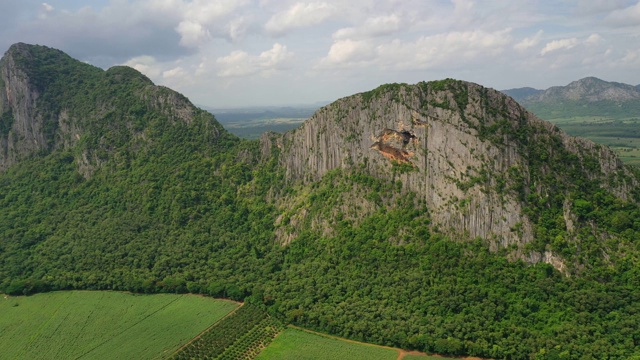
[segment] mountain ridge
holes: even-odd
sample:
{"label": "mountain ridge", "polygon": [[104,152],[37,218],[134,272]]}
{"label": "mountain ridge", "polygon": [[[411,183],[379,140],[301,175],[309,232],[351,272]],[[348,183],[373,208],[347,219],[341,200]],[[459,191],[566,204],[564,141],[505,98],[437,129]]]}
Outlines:
{"label": "mountain ridge", "polygon": [[[188,124],[196,120],[211,124],[209,131],[214,138],[226,131],[211,115],[194,107],[186,97],[167,88],[155,85],[145,76],[133,68],[122,66],[114,66],[106,71],[78,61],[60,51],[43,46],[36,46],[19,43],[10,47],[0,63],[0,113],[4,119],[0,136],[0,171],[25,158],[38,153],[47,153],[60,149],[70,149],[79,144],[77,161],[85,176],[89,176],[105,159],[116,148],[135,143],[141,146],[145,141],[145,133],[156,117],[173,124],[178,121]],[[118,136],[114,139],[105,136],[115,130]]]}
{"label": "mountain ridge", "polygon": [[531,88],[519,88],[504,90],[502,92],[512,97],[525,105],[548,102],[575,101],[585,101],[589,103],[604,101],[624,102],[629,101],[640,101],[640,93],[639,86],[635,86],[617,82],[610,82],[594,77],[587,77],[574,81],[564,86],[554,86],[544,90],[539,90]]}

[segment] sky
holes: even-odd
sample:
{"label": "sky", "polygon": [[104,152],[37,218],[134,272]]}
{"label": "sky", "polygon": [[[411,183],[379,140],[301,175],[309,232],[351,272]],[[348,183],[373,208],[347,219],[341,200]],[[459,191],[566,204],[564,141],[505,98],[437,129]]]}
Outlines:
{"label": "sky", "polygon": [[49,0],[45,2],[26,0],[0,0],[0,54],[17,42],[44,45],[62,50],[73,57],[105,69],[115,65],[130,65],[160,84],[185,94],[196,104],[216,108],[297,105],[331,101],[387,83],[401,82],[408,83],[452,78],[469,81],[500,90],[527,86],[542,89],[565,84],[588,76],[635,85],[640,84],[640,1],[618,0],[356,0],[138,0]]}

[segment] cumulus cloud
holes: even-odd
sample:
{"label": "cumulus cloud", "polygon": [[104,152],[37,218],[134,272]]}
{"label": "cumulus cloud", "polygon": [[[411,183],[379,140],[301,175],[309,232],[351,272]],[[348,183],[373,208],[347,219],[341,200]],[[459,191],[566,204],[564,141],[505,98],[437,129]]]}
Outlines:
{"label": "cumulus cloud", "polygon": [[321,69],[339,68],[369,65],[379,68],[404,71],[408,70],[446,68],[455,68],[463,64],[480,63],[487,61],[504,52],[511,42],[510,29],[499,30],[501,31],[489,32],[479,30],[462,32],[452,32],[420,37],[414,41],[405,41],[397,39],[390,42],[382,41],[344,39],[335,41],[324,58],[317,64],[316,68]]}
{"label": "cumulus cloud", "polygon": [[162,73],[161,67],[155,57],[146,55],[145,55],[132,58],[122,64],[133,68],[144,74],[150,78],[156,78]]}
{"label": "cumulus cloud", "polygon": [[195,0],[187,3],[183,8],[181,15],[182,20],[175,29],[181,35],[180,45],[192,48],[202,46],[215,37],[225,37],[234,40],[238,39],[243,36],[246,29],[246,25],[242,16],[234,13],[248,4],[248,0],[221,0],[217,1]]}
{"label": "cumulus cloud", "polygon": [[364,38],[390,35],[397,32],[402,29],[404,21],[399,15],[395,14],[380,16],[367,19],[361,27],[350,27],[339,29],[333,35],[333,39],[343,39]]}
{"label": "cumulus cloud", "polygon": [[175,78],[185,78],[187,75],[187,71],[186,73],[185,69],[180,66],[173,68],[162,72],[162,77],[166,79]]}
{"label": "cumulus cloud", "polygon": [[578,38],[568,38],[566,39],[555,40],[547,43],[540,53],[543,56],[551,52],[566,49],[571,49],[578,45]]}
{"label": "cumulus cloud", "polygon": [[287,10],[273,15],[266,23],[265,28],[270,34],[277,36],[283,35],[289,31],[294,29],[312,26],[320,24],[335,16],[337,12],[337,8],[333,5],[326,2],[318,2],[304,3],[298,2],[293,5]]}
{"label": "cumulus cloud", "polygon": [[48,15],[54,11],[54,7],[49,4],[45,2],[41,4],[41,8],[40,12],[38,16],[41,19],[45,19]]}
{"label": "cumulus cloud", "polygon": [[592,34],[585,40],[585,44],[590,45],[596,45],[602,42],[603,40],[603,38],[598,34]]}
{"label": "cumulus cloud", "polygon": [[289,67],[289,62],[293,55],[285,46],[275,42],[272,48],[263,52],[256,56],[250,54],[244,51],[238,50],[232,52],[228,55],[217,59],[216,62],[219,69],[217,75],[221,77],[240,77],[258,74],[265,76],[269,76],[276,71]]}
{"label": "cumulus cloud", "polygon": [[406,42],[396,41],[378,46],[378,50],[384,65],[395,68],[406,69],[422,69],[444,67],[455,67],[465,63],[469,64],[487,61],[502,53],[511,42],[510,29],[506,29],[493,32],[479,31],[453,32],[421,37],[414,42]]}
{"label": "cumulus cloud", "polygon": [[619,9],[611,12],[605,19],[605,23],[617,27],[636,26],[640,25],[640,1],[634,5],[627,7],[623,9]]}
{"label": "cumulus cloud", "polygon": [[369,41],[345,39],[336,41],[331,47],[326,57],[321,60],[320,65],[321,67],[342,66],[363,61],[368,60],[375,56],[374,46]]}
{"label": "cumulus cloud", "polygon": [[627,66],[631,66],[636,67],[640,66],[640,49],[636,49],[632,50],[627,50],[626,54],[619,61],[620,65]]}
{"label": "cumulus cloud", "polygon": [[179,44],[183,46],[190,47],[197,47],[205,43],[211,39],[211,36],[208,30],[199,23],[190,21],[181,21],[176,28],[176,30],[180,35],[180,40]]}
{"label": "cumulus cloud", "polygon": [[530,37],[528,37],[522,40],[515,45],[514,44],[514,49],[518,50],[519,51],[523,51],[538,45],[539,44],[543,34],[543,30],[539,30],[534,36]]}

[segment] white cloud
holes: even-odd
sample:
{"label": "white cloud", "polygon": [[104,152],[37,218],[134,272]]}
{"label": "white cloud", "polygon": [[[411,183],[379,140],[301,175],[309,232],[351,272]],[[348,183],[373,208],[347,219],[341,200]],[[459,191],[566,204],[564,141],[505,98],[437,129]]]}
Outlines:
{"label": "white cloud", "polygon": [[389,35],[398,32],[402,27],[404,20],[399,16],[395,14],[380,16],[367,19],[361,27],[349,27],[340,29],[333,34],[333,39],[342,39],[365,38]]}
{"label": "white cloud", "polygon": [[640,49],[634,49],[632,50],[627,50],[625,54],[614,66],[620,66],[620,67],[636,69],[640,66]]}
{"label": "white cloud", "polygon": [[636,3],[636,4],[623,9],[619,9],[611,12],[605,19],[605,23],[615,27],[636,26],[640,25],[640,2]]}
{"label": "white cloud", "polygon": [[[217,75],[221,77],[240,77],[252,75],[259,73],[264,76],[269,76],[278,70],[286,69],[289,66],[289,62],[293,55],[285,46],[276,42],[271,49],[263,52],[256,56],[251,55],[244,51],[237,50],[232,52],[228,55],[217,59],[216,62],[218,69]],[[202,68],[207,65],[201,64]]]}
{"label": "white cloud", "polygon": [[230,39],[235,42],[242,40],[246,35],[248,31],[250,24],[250,20],[243,16],[241,16],[234,19],[229,22],[228,31]]}
{"label": "white cloud", "polygon": [[347,39],[345,40],[339,40],[332,45],[326,57],[320,61],[322,66],[328,65],[330,66],[337,65],[345,65],[349,63],[364,61],[372,58],[375,54],[372,44],[366,41],[362,41]]}
{"label": "white cloud", "polygon": [[209,41],[211,38],[209,31],[205,28],[201,24],[197,22],[187,21],[181,21],[175,29],[179,33],[181,37],[179,44],[186,47],[197,47]]}
{"label": "white cloud", "polygon": [[214,1],[206,0],[193,0],[195,1],[188,2],[183,15],[185,19],[198,22],[204,24],[212,24],[227,17],[240,8],[248,4],[248,0],[218,0]]}
{"label": "white cloud", "polygon": [[422,37],[413,42],[402,42],[397,40],[387,44],[380,45],[378,49],[383,65],[393,68],[404,69],[453,68],[462,64],[481,63],[489,60],[502,53],[511,42],[510,29],[488,32],[478,30],[474,31],[444,33],[435,35]]}
{"label": "white cloud", "polygon": [[51,5],[45,2],[41,4],[41,8],[38,18],[42,19],[46,19],[49,15],[50,14],[54,11],[54,7]]}
{"label": "white cloud", "polygon": [[160,65],[154,57],[145,55],[141,56],[135,57],[125,62],[123,65],[129,66],[137,70],[145,75],[150,78],[155,78],[159,76],[162,71]]}
{"label": "white cloud", "polygon": [[287,47],[276,42],[271,49],[263,52],[258,56],[260,66],[264,68],[271,69],[276,69],[280,68],[288,62],[292,55],[287,49]]}
{"label": "white cloud", "polygon": [[540,55],[544,56],[548,53],[563,49],[571,49],[575,47],[579,43],[577,38],[566,38],[568,39],[555,40],[547,43],[543,49],[541,50]]}
{"label": "white cloud", "polygon": [[602,42],[603,40],[603,38],[598,34],[592,34],[585,40],[585,44],[590,45],[596,45]]}
{"label": "white cloud", "polygon": [[539,30],[534,36],[525,38],[514,46],[514,50],[515,49],[519,51],[523,51],[535,46],[537,46],[540,42],[541,38],[543,34],[543,30]]}
{"label": "white cloud", "polygon": [[337,12],[337,8],[333,5],[325,2],[318,2],[304,3],[298,2],[285,11],[276,14],[271,17],[265,25],[265,29],[270,33],[277,36],[282,35],[291,30],[306,27],[314,26],[322,23],[334,16]]}
{"label": "white cloud", "polygon": [[180,66],[176,67],[162,72],[162,77],[165,79],[169,79],[174,78],[183,79],[188,77],[188,73],[185,69]]}

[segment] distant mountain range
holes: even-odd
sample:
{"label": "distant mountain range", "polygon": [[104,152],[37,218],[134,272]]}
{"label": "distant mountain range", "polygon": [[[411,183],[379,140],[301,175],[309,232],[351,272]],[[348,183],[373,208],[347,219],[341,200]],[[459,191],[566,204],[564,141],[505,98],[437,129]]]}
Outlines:
{"label": "distant mountain range", "polygon": [[572,82],[565,86],[556,86],[543,90],[527,87],[502,90],[502,92],[510,96],[522,104],[542,102],[553,102],[569,100],[594,102],[607,100],[619,102],[632,101],[640,100],[640,85],[635,86],[622,83],[605,81],[595,77],[588,77]]}
{"label": "distant mountain range", "polygon": [[635,86],[622,83],[605,81],[594,77],[588,77],[572,82],[565,86],[555,86],[544,90],[540,90],[528,87],[503,90],[501,91],[510,96],[540,117],[546,120],[558,118],[580,116],[600,116],[615,117],[626,116],[640,112],[640,85]]}

